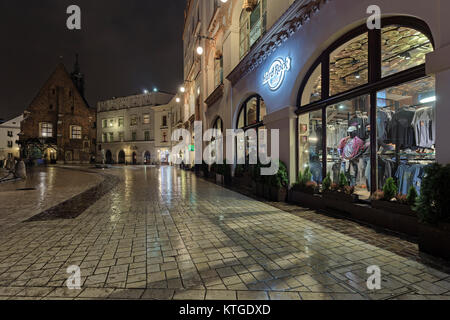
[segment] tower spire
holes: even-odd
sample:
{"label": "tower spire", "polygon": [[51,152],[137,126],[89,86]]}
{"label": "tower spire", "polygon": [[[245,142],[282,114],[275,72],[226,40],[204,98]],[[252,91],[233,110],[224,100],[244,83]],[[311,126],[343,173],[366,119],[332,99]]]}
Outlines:
{"label": "tower spire", "polygon": [[77,52],[75,56],[74,70],[71,75],[72,80],[82,96],[84,97],[84,76],[81,72],[81,69],[79,63],[79,55]]}

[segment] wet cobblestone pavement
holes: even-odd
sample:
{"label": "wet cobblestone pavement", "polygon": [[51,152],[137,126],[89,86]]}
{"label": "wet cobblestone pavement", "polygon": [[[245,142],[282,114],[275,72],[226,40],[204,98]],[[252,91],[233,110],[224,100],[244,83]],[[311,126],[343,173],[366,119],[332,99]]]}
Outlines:
{"label": "wet cobblestone pavement", "polygon": [[[119,178],[121,182],[104,196],[99,192],[92,205],[75,218],[19,223],[6,228],[0,233],[0,299],[210,299],[241,300],[258,299],[450,299],[450,274],[423,264],[418,254],[416,245],[392,236],[380,235],[369,229],[350,222],[324,216],[312,211],[287,205],[273,206],[220,187],[187,173],[168,167],[159,168],[128,167],[108,169],[105,173]],[[67,266],[80,265],[82,276],[82,290],[68,290],[65,286]],[[368,290],[366,268],[371,265],[381,266],[382,274],[382,289],[374,292]],[[106,178],[101,176],[97,184]]]}

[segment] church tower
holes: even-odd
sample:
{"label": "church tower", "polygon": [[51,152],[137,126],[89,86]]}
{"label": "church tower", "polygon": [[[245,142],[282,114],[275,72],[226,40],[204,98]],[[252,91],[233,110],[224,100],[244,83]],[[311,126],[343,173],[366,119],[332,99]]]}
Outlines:
{"label": "church tower", "polygon": [[74,70],[71,74],[71,78],[80,93],[83,98],[85,97],[85,85],[84,74],[81,73],[79,62],[79,56],[80,55],[76,54],[76,60],[74,66]]}

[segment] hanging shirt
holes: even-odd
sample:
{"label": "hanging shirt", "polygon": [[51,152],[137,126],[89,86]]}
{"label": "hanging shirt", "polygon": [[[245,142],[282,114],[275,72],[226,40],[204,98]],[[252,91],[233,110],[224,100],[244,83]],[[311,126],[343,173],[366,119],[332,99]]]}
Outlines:
{"label": "hanging shirt", "polygon": [[364,141],[362,140],[358,137],[352,138],[349,137],[342,139],[339,145],[338,149],[341,156],[346,160],[352,160],[364,150]]}

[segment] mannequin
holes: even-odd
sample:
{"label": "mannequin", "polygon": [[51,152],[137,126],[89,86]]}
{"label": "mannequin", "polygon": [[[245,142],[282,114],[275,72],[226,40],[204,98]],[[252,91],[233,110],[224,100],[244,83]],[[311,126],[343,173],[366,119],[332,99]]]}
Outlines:
{"label": "mannequin", "polygon": [[342,160],[342,164],[341,171],[345,172],[350,178],[351,185],[354,186],[356,185],[356,178],[358,174],[358,162],[357,158],[361,155],[361,153],[364,149],[364,141],[359,138],[358,135],[357,128],[354,126],[350,126],[347,132],[348,132],[349,136],[341,140],[338,149],[338,153]]}

